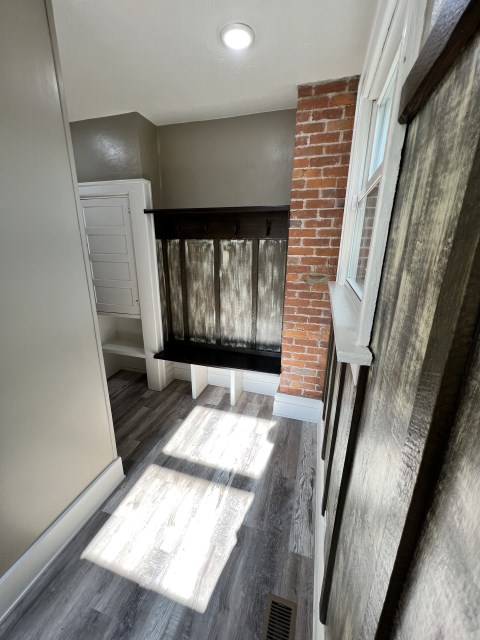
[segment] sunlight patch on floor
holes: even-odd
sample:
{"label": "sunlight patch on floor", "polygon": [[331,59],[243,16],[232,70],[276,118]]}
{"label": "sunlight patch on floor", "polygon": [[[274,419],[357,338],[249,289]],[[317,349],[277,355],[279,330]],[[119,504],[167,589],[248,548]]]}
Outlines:
{"label": "sunlight patch on floor", "polygon": [[260,478],[268,463],[274,444],[274,431],[276,424],[274,420],[245,415],[239,417],[231,412],[214,409],[206,409],[197,406],[190,413],[163,449],[164,454],[177,457],[191,462],[229,471],[235,471],[254,480]]}
{"label": "sunlight patch on floor", "polygon": [[[106,523],[84,551],[81,557],[137,583],[142,587],[156,592],[200,612],[205,611],[220,576],[236,543],[236,535],[254,499],[254,494],[152,464],[145,471]],[[211,457],[204,461],[211,465]]]}

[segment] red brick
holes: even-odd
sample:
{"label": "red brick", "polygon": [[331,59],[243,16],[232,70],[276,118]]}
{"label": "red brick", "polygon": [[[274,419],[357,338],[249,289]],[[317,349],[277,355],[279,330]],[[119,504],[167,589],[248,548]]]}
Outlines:
{"label": "red brick", "polygon": [[330,209],[333,208],[335,203],[333,199],[307,199],[305,202],[305,209],[318,208],[324,209],[326,208]]}
{"label": "red brick", "polygon": [[321,212],[322,217],[337,218],[343,218],[344,210],[343,208],[333,208],[329,209],[323,209]]}
{"label": "red brick", "polygon": [[315,109],[319,109],[323,108],[328,107],[329,102],[329,98],[324,96],[318,97],[314,96],[314,97],[299,98],[297,108],[298,111],[302,111]]}
{"label": "red brick", "polygon": [[342,118],[344,119],[328,121],[327,124],[327,131],[342,131],[347,130],[351,131],[353,129],[354,119],[352,118]]}
{"label": "red brick", "polygon": [[295,215],[295,219],[301,221],[305,219],[309,219],[311,218],[316,219],[318,216],[318,211],[315,209],[311,209],[307,210],[303,209],[304,210],[295,210],[294,215]]}
{"label": "red brick", "polygon": [[[292,189],[304,189],[306,184],[306,180],[302,179],[298,179],[294,178],[296,179],[292,179],[292,184],[291,182]],[[312,185],[310,186],[314,186],[316,185]]]}
{"label": "red brick", "polygon": [[307,111],[303,112],[297,112],[296,121],[298,127],[298,123],[304,122],[308,122],[311,118],[311,113]]}
{"label": "red brick", "polygon": [[300,98],[313,95],[313,86],[311,85],[300,85],[298,88],[298,97]]}
{"label": "red brick", "polygon": [[317,187],[323,187],[325,188],[330,187],[334,187],[338,186],[338,178],[329,178],[323,177],[321,168],[309,168],[305,170],[305,176],[307,179],[307,184],[310,184],[310,180],[313,182],[313,186]]}
{"label": "red brick", "polygon": [[[301,209],[300,210],[304,208],[304,200],[302,199],[297,199],[293,200],[292,198],[290,205],[292,211],[299,209]],[[295,220],[295,216],[292,216],[291,220],[293,221]]]}
{"label": "red brick", "polygon": [[312,121],[317,121],[335,119],[339,119],[344,117],[344,110],[341,108],[327,108],[323,109],[314,109],[312,116]]}
{"label": "red brick", "polygon": [[324,153],[331,154],[338,154],[342,155],[346,153],[350,153],[351,147],[351,142],[340,142],[342,143],[337,143],[326,145]]}
{"label": "red brick", "polygon": [[309,162],[308,158],[295,158],[293,162],[293,167],[296,168],[305,168],[309,166]]}
{"label": "red brick", "polygon": [[356,105],[354,104],[350,105],[346,105],[344,109],[344,116],[347,117],[354,117],[356,112]]}
{"label": "red brick", "polygon": [[304,175],[304,169],[300,168],[295,168],[297,169],[293,169],[292,173],[292,177],[293,179],[298,178],[302,178]]}
{"label": "red brick", "polygon": [[335,155],[322,156],[324,155],[310,159],[310,167],[319,167],[334,166],[340,164],[341,160],[341,156]]}
{"label": "red brick", "polygon": [[[296,135],[301,134],[319,133],[325,130],[326,126],[326,122],[320,122],[314,123],[310,121],[310,118],[304,120],[300,120],[299,121],[297,117]],[[338,136],[337,140],[341,139]],[[335,139],[331,141],[336,141]]]}
{"label": "red brick", "polygon": [[314,95],[323,95],[331,93],[337,93],[345,91],[348,87],[349,79],[341,79],[337,80],[322,82],[317,84],[313,88]]}
{"label": "red brick", "polygon": [[308,146],[304,146],[296,148],[296,157],[305,157],[318,156],[322,154],[324,150],[324,145],[315,146],[309,145]]}
{"label": "red brick", "polygon": [[302,176],[308,179],[309,178],[314,178],[321,177],[321,170],[317,168],[309,168],[311,167],[301,170],[303,171]]}
{"label": "red brick", "polygon": [[323,168],[323,174],[327,177],[348,177],[348,166],[329,166]]}
{"label": "red brick", "polygon": [[309,146],[310,142],[310,136],[307,134],[303,135],[299,134],[300,135],[296,135],[295,142],[295,147]]}
{"label": "red brick", "polygon": [[349,81],[348,86],[348,90],[357,92],[360,78],[358,77],[360,76],[353,76]]}
{"label": "red brick", "polygon": [[350,93],[341,93],[330,97],[330,104],[333,106],[338,106],[355,105],[356,103],[357,95],[355,91]]}
{"label": "red brick", "polygon": [[290,229],[289,232],[289,236],[296,237],[315,237],[315,234],[316,235],[314,230],[294,229]]}
{"label": "red brick", "polygon": [[291,195],[292,199],[301,199],[314,198],[318,197],[318,189],[311,189],[307,188],[309,189],[296,189],[292,190]]}

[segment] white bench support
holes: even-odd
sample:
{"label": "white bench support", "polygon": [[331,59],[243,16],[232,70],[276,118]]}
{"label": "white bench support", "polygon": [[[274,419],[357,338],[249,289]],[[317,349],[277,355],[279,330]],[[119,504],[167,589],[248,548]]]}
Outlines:
{"label": "white bench support", "polygon": [[235,406],[239,397],[243,390],[243,371],[239,370],[234,370],[232,369],[230,373],[230,402],[231,406]]}
{"label": "white bench support", "polygon": [[197,399],[206,387],[208,383],[208,367],[199,365],[191,365],[191,372],[192,394],[192,399]]}

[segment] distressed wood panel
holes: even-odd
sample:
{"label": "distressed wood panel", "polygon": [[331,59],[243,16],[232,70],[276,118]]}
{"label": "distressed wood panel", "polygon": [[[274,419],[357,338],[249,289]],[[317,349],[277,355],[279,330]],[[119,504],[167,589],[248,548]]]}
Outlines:
{"label": "distressed wood panel", "polygon": [[[200,210],[190,211],[157,211],[155,215],[159,224],[157,238],[160,257],[162,247],[168,246],[167,255],[159,265],[162,291],[162,310],[168,318],[168,344],[172,347],[181,340],[221,345],[238,349],[250,348],[280,353],[287,241],[277,234],[276,221],[288,221],[288,207],[280,207],[270,216],[271,208],[250,208],[231,211],[233,217],[225,217],[226,209],[220,217],[218,211]],[[168,222],[170,231],[164,234]]]}
{"label": "distressed wood panel", "polygon": [[401,97],[399,122],[404,123],[410,122],[426,102],[437,86],[442,80],[447,70],[480,27],[480,5],[477,0],[443,0],[436,3],[440,7],[438,15],[421,52],[409,74],[403,87]]}
{"label": "distressed wood panel", "polygon": [[325,557],[327,557],[330,546],[332,529],[337,507],[338,493],[340,485],[349,435],[354,402],[356,391],[350,367],[348,367],[346,373],[338,425],[337,438],[336,446],[333,455],[327,503],[326,502],[328,516],[326,524],[325,543]]}
{"label": "distressed wood panel", "polygon": [[338,443],[332,463],[331,484],[328,505],[328,516],[326,526],[324,546],[325,552],[324,572],[320,600],[320,620],[324,625],[326,621],[330,596],[333,572],[335,565],[338,543],[341,531],[345,502],[350,481],[352,466],[355,452],[358,430],[362,412],[368,371],[368,367],[360,367],[356,388],[350,371],[346,376],[346,384],[344,396],[342,400],[342,412],[339,425]]}
{"label": "distressed wood panel", "polygon": [[221,343],[226,346],[243,347],[252,347],[252,339],[252,240],[220,240],[220,308],[221,320],[220,324],[221,336]]}
{"label": "distressed wood panel", "polygon": [[186,254],[187,305],[188,309],[189,334],[191,340],[200,342],[215,343],[215,298],[214,275],[214,251],[213,240],[185,240]]}
{"label": "distressed wood panel", "polygon": [[[326,418],[323,424],[323,435],[321,455],[324,461],[331,436],[331,431],[337,409],[338,399],[339,401],[340,374],[342,363],[337,362],[336,353],[334,353],[331,365],[331,370],[329,376],[329,392],[327,413]],[[326,474],[326,464],[324,467],[324,474]]]}
{"label": "distressed wood panel", "polygon": [[438,489],[427,519],[416,556],[397,615],[393,637],[398,640],[450,638],[463,639],[480,637],[480,451],[480,341],[477,336],[475,353],[452,432],[452,437],[438,485]]}
{"label": "distressed wood panel", "polygon": [[288,243],[284,240],[260,240],[259,245],[258,276],[257,328],[256,333],[256,344],[258,349],[280,351],[283,314],[283,307],[285,280],[286,250]]}
{"label": "distressed wood panel", "polygon": [[333,321],[331,321],[330,325],[328,346],[327,351],[327,356],[324,379],[324,383],[322,395],[323,401],[322,420],[324,421],[326,416],[329,394],[330,372],[332,364],[333,352],[335,347],[334,340],[334,336]]}
{"label": "distressed wood panel", "polygon": [[324,472],[324,490],[322,498],[322,515],[325,513],[330,481],[333,458],[335,451],[339,420],[342,409],[342,404],[344,400],[344,388],[347,364],[343,362],[339,364],[339,381],[336,389],[335,410],[331,418],[331,423],[326,434],[326,446]]}
{"label": "distressed wood panel", "polygon": [[159,283],[160,305],[161,309],[162,325],[163,336],[164,342],[168,339],[169,333],[172,329],[171,324],[171,311],[168,307],[170,303],[170,295],[167,297],[163,250],[162,241],[157,239],[156,244],[157,267],[158,273]]}
{"label": "distressed wood panel", "polygon": [[183,306],[183,299],[181,283],[180,254],[180,240],[169,240],[167,247],[169,271],[170,295],[170,299],[172,323],[171,331],[175,339],[184,339]]}
{"label": "distressed wood panel", "polygon": [[[323,434],[321,456],[323,460],[325,456],[326,440],[334,396],[335,388],[335,379],[337,368],[337,359],[334,339],[332,339],[332,351],[329,360],[328,368],[326,369],[324,383],[325,394],[324,409],[322,415]],[[333,329],[331,331],[333,334]]]}
{"label": "distressed wood panel", "polygon": [[[442,375],[460,307],[456,296],[460,283],[451,276],[451,266],[468,260],[468,251],[452,252],[480,130],[480,42],[478,37],[458,61],[409,129],[393,215],[375,321],[372,345],[374,357],[345,508],[327,619],[327,639],[355,640],[375,638],[386,599],[414,490],[442,380]],[[447,283],[455,303],[448,305]],[[438,323],[442,324],[444,340],[437,332]],[[424,367],[428,354],[432,354],[428,367]]]}

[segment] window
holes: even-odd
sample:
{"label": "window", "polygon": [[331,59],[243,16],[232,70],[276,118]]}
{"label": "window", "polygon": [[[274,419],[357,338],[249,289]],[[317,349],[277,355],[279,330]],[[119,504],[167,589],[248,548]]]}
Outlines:
{"label": "window", "polygon": [[365,194],[358,203],[356,207],[355,226],[354,236],[350,254],[348,282],[360,299],[362,298],[369,255],[378,196],[379,184],[379,179],[377,179],[374,185]]}
{"label": "window", "polygon": [[360,300],[362,299],[373,231],[380,184],[387,142],[387,136],[391,119],[393,98],[398,66],[396,57],[378,100],[372,101],[370,107],[371,113],[367,146],[367,153],[365,157],[363,176],[360,183],[361,191],[354,200],[354,214],[355,220],[348,267],[347,281]]}
{"label": "window", "polygon": [[365,64],[361,77],[358,95],[339,260],[336,284],[337,298],[345,301],[334,310],[339,326],[349,326],[347,338],[354,346],[369,346],[370,338],[395,192],[399,172],[401,155],[406,129],[397,119],[401,88],[420,50],[427,0],[387,0],[379,5]]}

